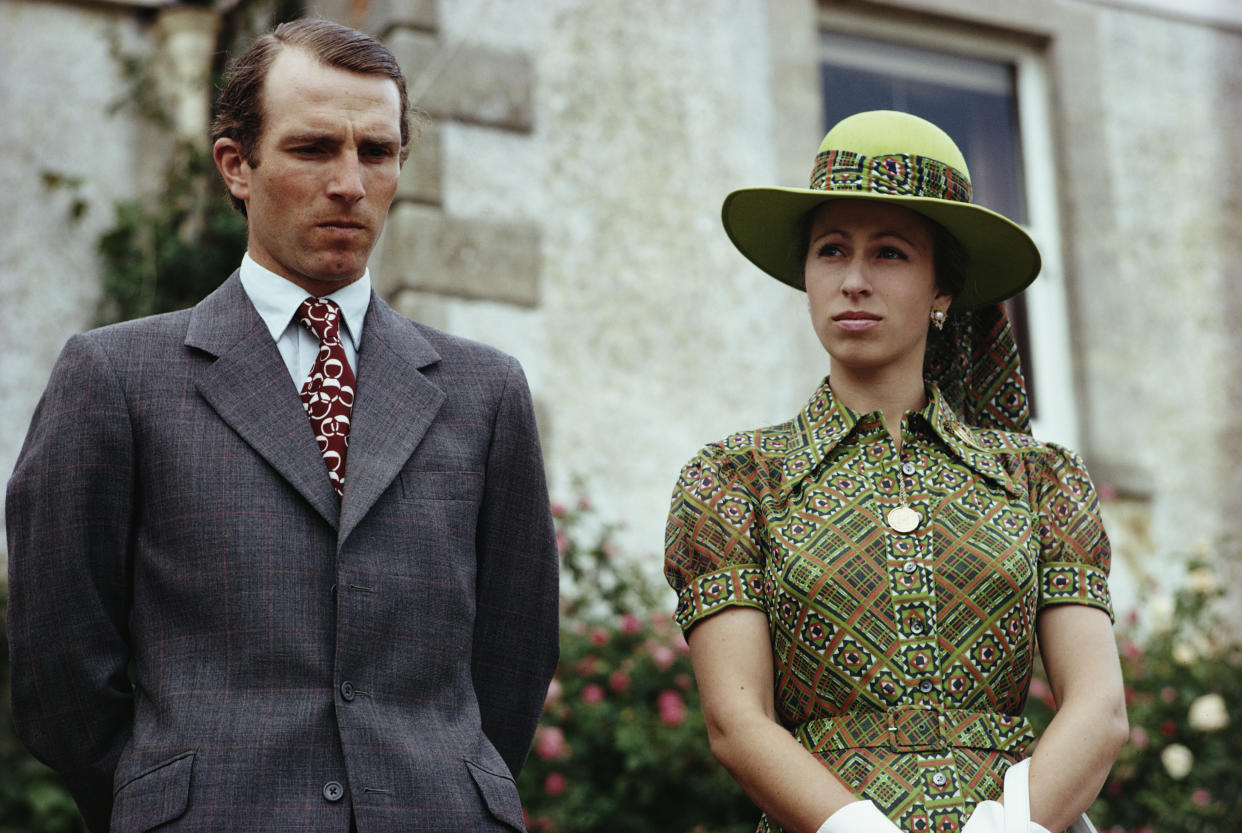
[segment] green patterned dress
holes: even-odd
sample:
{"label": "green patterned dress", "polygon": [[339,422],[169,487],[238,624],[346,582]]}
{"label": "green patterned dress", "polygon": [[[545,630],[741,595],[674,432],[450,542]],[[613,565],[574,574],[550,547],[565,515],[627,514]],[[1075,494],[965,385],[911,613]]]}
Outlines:
{"label": "green patterned dress", "polygon": [[[684,467],[675,490],[667,529],[666,576],[678,595],[677,622],[687,632],[699,621],[733,605],[758,608],[768,616],[774,655],[775,707],[778,720],[858,795],[869,798],[905,832],[958,831],[979,800],[1000,798],[1005,768],[1023,757],[1034,736],[1023,713],[1035,654],[1035,616],[1046,605],[1083,604],[1111,612],[1107,580],[1110,552],[1093,485],[1079,457],[1067,450],[1014,432],[964,427],[934,385],[928,387],[929,405],[903,419],[900,459],[879,413],[858,415],[834,400],[826,380],[800,414],[788,423],[731,436],[704,449]],[[894,532],[884,521],[889,510],[901,504],[901,488],[923,522],[909,534]],[[776,830],[764,817],[758,830]]]}

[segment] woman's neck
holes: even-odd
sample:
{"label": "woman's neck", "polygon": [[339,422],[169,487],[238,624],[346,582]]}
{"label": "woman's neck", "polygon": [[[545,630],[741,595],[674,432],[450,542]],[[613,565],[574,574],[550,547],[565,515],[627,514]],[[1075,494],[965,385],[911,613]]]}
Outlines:
{"label": "woman's neck", "polygon": [[883,416],[886,426],[899,453],[902,445],[901,426],[905,412],[923,408],[928,401],[921,372],[917,374],[879,371],[871,372],[842,368],[834,368],[830,376],[829,383],[835,397],[847,407],[858,413],[870,413],[878,410]]}

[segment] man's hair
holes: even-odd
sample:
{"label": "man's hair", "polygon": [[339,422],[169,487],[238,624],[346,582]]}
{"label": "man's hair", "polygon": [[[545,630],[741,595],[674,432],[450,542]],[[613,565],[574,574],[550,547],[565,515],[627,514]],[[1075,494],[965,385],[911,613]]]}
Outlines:
{"label": "man's hair", "polygon": [[[230,66],[225,85],[219,96],[210,138],[212,145],[220,138],[229,138],[238,142],[243,159],[253,167],[259,165],[258,148],[264,125],[264,82],[278,52],[285,47],[305,50],[327,66],[362,74],[384,76],[394,81],[398,87],[400,110],[400,160],[403,164],[410,150],[411,126],[406,80],[393,54],[376,39],[350,28],[323,19],[303,19],[281,24],[270,33],[261,36]],[[234,206],[244,211],[244,202],[230,196]]]}

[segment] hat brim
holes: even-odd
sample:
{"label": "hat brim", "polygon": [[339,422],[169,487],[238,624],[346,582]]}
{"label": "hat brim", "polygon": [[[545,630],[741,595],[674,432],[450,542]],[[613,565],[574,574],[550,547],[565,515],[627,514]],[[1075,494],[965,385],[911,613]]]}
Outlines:
{"label": "hat brim", "polygon": [[802,217],[824,202],[846,199],[881,201],[906,207],[941,225],[956,238],[966,252],[965,286],[950,308],[954,311],[965,311],[997,303],[1018,294],[1032,282],[1040,271],[1041,259],[1035,243],[1023,229],[1000,214],[977,205],[940,199],[859,192],[770,187],[737,189],[727,196],[722,207],[722,219],[726,232],[739,251],[766,273],[797,289],[803,289],[805,253],[798,251],[803,242],[799,239]]}

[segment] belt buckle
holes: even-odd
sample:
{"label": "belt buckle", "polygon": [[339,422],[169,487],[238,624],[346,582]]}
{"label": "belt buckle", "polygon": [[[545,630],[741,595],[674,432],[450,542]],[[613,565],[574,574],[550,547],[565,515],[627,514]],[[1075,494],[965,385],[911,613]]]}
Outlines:
{"label": "belt buckle", "polygon": [[947,749],[943,729],[943,712],[934,706],[915,706],[911,707],[896,707],[888,709],[888,725],[889,747],[893,752],[902,753],[942,750]]}

